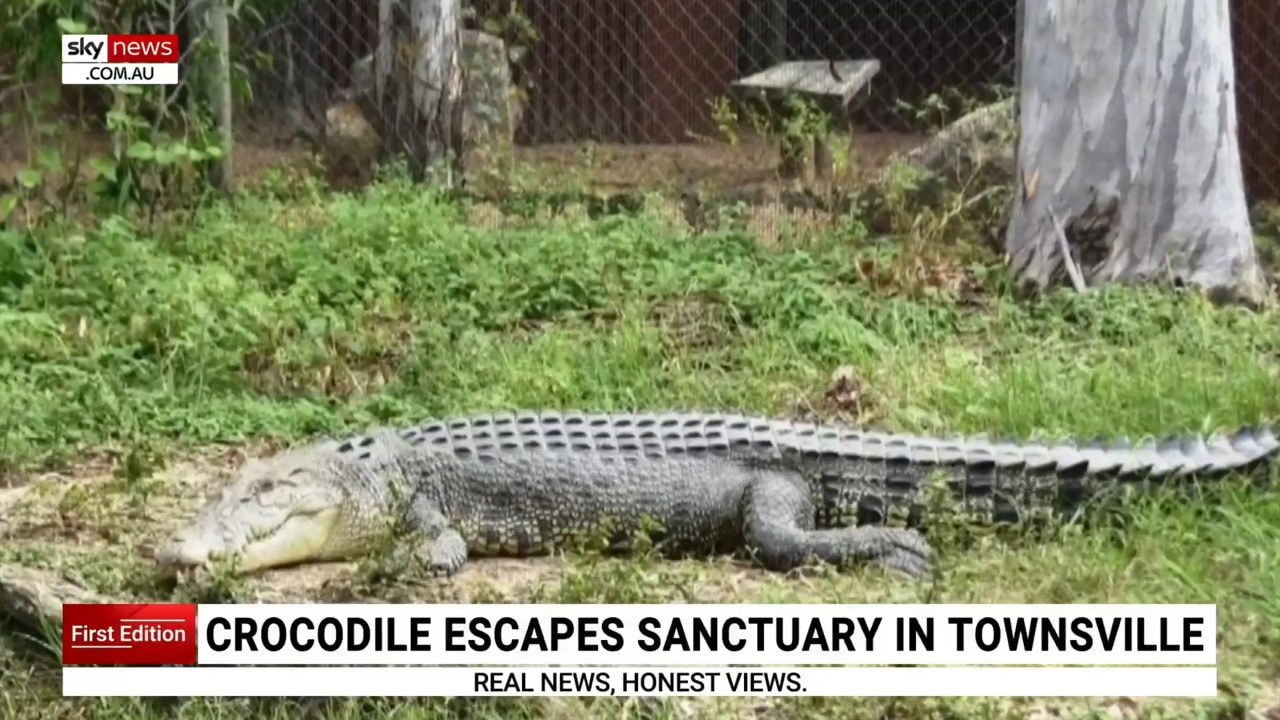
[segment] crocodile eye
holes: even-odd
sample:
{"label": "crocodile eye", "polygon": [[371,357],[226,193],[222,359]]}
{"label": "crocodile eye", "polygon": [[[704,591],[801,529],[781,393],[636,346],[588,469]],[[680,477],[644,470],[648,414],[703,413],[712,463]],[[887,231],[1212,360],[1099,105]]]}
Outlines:
{"label": "crocodile eye", "polygon": [[291,479],[285,478],[265,478],[259,481],[257,488],[257,493],[261,494],[270,492],[284,488],[292,488],[297,487],[297,483]]}

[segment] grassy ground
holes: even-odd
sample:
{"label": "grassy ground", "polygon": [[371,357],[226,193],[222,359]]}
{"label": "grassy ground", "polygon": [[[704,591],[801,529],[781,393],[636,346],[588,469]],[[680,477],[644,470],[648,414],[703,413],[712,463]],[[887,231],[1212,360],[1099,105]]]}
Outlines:
{"label": "grassy ground", "polygon": [[977,232],[962,213],[892,217],[883,239],[853,219],[833,233],[766,246],[730,230],[693,237],[654,214],[588,220],[536,217],[488,230],[466,224],[467,208],[435,200],[419,189],[389,181],[358,197],[249,199],[153,229],[110,218],[91,228],[55,228],[33,237],[0,234],[0,396],[4,397],[3,471],[12,488],[0,491],[0,561],[64,570],[106,594],[188,598],[194,592],[248,600],[361,598],[598,601],[1215,602],[1219,608],[1220,698],[1204,703],[1105,698],[1088,701],[824,699],[645,703],[625,700],[278,702],[61,701],[57,670],[41,663],[13,633],[0,635],[0,718],[132,717],[661,718],[713,717],[810,718],[1249,717],[1280,705],[1280,499],[1264,491],[1227,484],[1196,504],[1158,498],[1133,505],[1122,525],[1057,529],[1047,537],[998,537],[958,530],[940,542],[941,580],[914,584],[870,570],[772,577],[726,560],[689,563],[580,557],[533,562],[478,562],[456,581],[385,586],[365,566],[316,567],[206,587],[159,588],[147,573],[150,543],[194,504],[217,470],[264,446],[341,429],[470,411],[517,407],[594,408],[720,407],[856,421],[903,431],[1034,436],[1200,432],[1279,414],[1280,314],[1212,308],[1194,295],[1125,290],[1013,300],[997,260],[961,241]]}

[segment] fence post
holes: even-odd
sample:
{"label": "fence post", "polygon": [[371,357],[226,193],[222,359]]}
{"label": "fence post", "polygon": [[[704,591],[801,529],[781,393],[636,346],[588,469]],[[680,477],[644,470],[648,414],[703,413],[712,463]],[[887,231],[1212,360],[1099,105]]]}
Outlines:
{"label": "fence post", "polygon": [[789,20],[788,0],[769,0],[768,33],[769,31],[768,49],[771,59],[771,65],[777,65],[787,60],[787,55]]}
{"label": "fence post", "polygon": [[[1022,51],[1025,20],[1025,0],[1016,0],[1015,11],[1015,56],[1013,66],[1013,77],[1012,84],[1015,89],[1020,89],[1021,81],[1021,74],[1023,62]],[[1015,117],[1019,110],[1020,106],[1018,97],[1021,93],[1015,93],[1014,106]]]}
{"label": "fence post", "polygon": [[209,36],[214,52],[198,57],[203,66],[197,72],[207,84],[206,90],[223,153],[213,172],[213,181],[222,192],[231,193],[234,186],[232,99],[232,90],[230,72],[230,46],[227,0],[192,0],[191,7],[197,31],[196,37]]}

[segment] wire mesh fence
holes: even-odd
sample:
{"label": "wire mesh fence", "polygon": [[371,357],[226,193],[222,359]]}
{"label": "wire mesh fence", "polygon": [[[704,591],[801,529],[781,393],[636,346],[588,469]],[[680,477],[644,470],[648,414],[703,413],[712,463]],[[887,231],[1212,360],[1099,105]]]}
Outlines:
{"label": "wire mesh fence", "polygon": [[[835,108],[834,130],[846,139],[837,152],[852,177],[876,168],[889,154],[921,142],[930,131],[1016,82],[1017,0],[645,0],[606,4],[591,0],[464,0],[465,49],[486,40],[501,41],[501,51],[482,56],[506,66],[492,71],[498,86],[485,88],[490,97],[510,96],[500,115],[502,132],[514,145],[514,162],[501,166],[535,177],[550,171],[562,179],[568,169],[590,182],[613,187],[653,187],[707,183],[722,187],[767,185],[778,180],[779,159],[767,126],[729,110],[741,96],[735,82],[789,61],[823,61],[834,70],[849,61],[878,61],[878,70],[848,105]],[[355,83],[354,69],[376,47],[378,6],[357,0],[304,0],[253,23],[241,23],[233,39],[242,55],[273,59],[252,74],[253,100],[236,127],[245,143],[282,145],[323,127],[335,94]],[[1238,80],[1240,139],[1249,191],[1254,199],[1280,199],[1280,81],[1280,18],[1265,0],[1232,0]]]}
{"label": "wire mesh fence", "polygon": [[[471,78],[466,101],[472,129],[486,138],[471,158],[477,176],[501,183],[527,182],[542,189],[562,183],[641,191],[707,186],[748,191],[806,183],[787,172],[778,139],[812,120],[794,107],[782,122],[766,121],[742,104],[744,81],[790,62],[843,97],[823,119],[838,180],[856,181],[877,170],[891,154],[920,144],[930,133],[975,105],[993,100],[1016,82],[1017,0],[641,0],[605,4],[596,0],[462,0],[461,62]],[[369,63],[378,43],[380,4],[365,0],[244,0],[236,5],[229,32],[233,63],[237,181],[248,181],[264,169],[321,155],[332,182],[365,180],[379,145],[405,139],[377,137],[376,120],[356,99],[370,82]],[[1266,0],[1231,0],[1238,83],[1239,137],[1251,199],[1280,199],[1280,18]],[[198,15],[205,4],[177,0],[134,32],[179,32],[184,50],[183,79],[201,67],[189,58],[206,40]],[[32,161],[24,138],[10,126],[0,150],[7,172]],[[22,108],[30,83],[0,85],[0,110]],[[63,104],[107,103],[107,93],[74,93],[60,89]],[[861,84],[849,82],[848,69],[871,68]],[[190,94],[180,87],[171,94],[176,107]]]}
{"label": "wire mesh fence", "polygon": [[1255,200],[1280,201],[1280,14],[1271,0],[1233,0],[1231,6],[1233,25],[1233,40],[1236,59],[1239,140],[1245,175],[1246,188]]}
{"label": "wire mesh fence", "polygon": [[[469,69],[498,79],[481,90],[491,98],[510,97],[497,120],[516,147],[517,163],[535,175],[539,167],[574,167],[606,185],[648,186],[707,181],[724,186],[760,183],[771,174],[770,127],[733,109],[742,96],[735,82],[789,61],[828,62],[833,75],[850,62],[877,60],[879,70],[850,104],[837,107],[834,131],[843,134],[864,170],[889,153],[918,140],[937,123],[955,116],[962,99],[990,97],[992,86],[1013,84],[1016,0],[947,0],[940,2],[833,0],[650,0],[605,4],[590,0],[470,0],[464,4],[464,49],[500,40],[502,52],[473,54]],[[241,25],[234,38],[242,55],[274,59],[252,73],[253,103],[240,114],[237,130],[244,143],[275,142],[311,136],[329,120],[342,120],[343,107],[332,99],[355,82],[354,68],[377,46],[377,5],[353,0],[305,0],[298,5]],[[497,71],[483,62],[504,63]]]}

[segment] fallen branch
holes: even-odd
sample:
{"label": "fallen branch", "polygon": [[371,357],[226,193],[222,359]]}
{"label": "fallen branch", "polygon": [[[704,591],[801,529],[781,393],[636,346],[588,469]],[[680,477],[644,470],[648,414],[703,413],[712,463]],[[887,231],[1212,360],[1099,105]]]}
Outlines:
{"label": "fallen branch", "polygon": [[1071,253],[1071,248],[1062,225],[1051,207],[1048,210],[1049,218],[1053,225],[1059,244],[1059,249],[1062,254],[1065,267],[1076,291],[1082,293],[1087,292],[1088,288],[1078,267]]}

